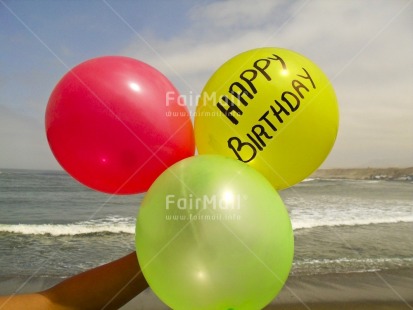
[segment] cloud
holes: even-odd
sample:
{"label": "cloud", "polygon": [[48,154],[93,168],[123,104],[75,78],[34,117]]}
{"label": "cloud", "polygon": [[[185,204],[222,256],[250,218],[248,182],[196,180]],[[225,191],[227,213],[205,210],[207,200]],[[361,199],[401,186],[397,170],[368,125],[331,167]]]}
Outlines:
{"label": "cloud", "polygon": [[319,65],[333,82],[339,100],[341,116],[340,132],[336,145],[325,166],[412,165],[413,115],[412,104],[413,98],[412,94],[411,57],[413,53],[413,7],[404,1],[259,1],[218,1],[195,7],[189,13],[190,27],[179,35],[165,40],[152,35],[141,34],[146,40],[145,44],[137,38],[120,53],[146,61],[167,75],[182,93],[199,93],[209,77],[224,62],[242,51],[262,46],[275,46],[289,48],[305,55]]}
{"label": "cloud", "polygon": [[[153,33],[149,34],[140,34],[145,38],[145,42],[137,38],[127,47],[119,53],[128,55],[145,61],[159,69],[185,90],[200,91],[207,79],[220,65],[233,56],[243,51],[263,45],[275,31],[274,24],[281,26],[283,21],[274,17],[280,14],[278,9],[285,6],[286,2],[262,1],[259,8],[247,1],[236,2],[232,1],[217,1],[204,6],[198,6],[189,12],[189,18],[192,23],[187,30],[172,38],[165,39],[154,37]],[[256,10],[258,14],[253,14]]]}

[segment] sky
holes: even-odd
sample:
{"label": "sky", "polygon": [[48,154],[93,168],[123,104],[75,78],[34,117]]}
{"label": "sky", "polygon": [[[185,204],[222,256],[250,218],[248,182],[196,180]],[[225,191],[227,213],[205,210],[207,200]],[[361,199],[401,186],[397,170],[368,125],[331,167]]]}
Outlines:
{"label": "sky", "polygon": [[78,64],[92,58],[105,55],[119,55],[132,57],[150,64],[166,75],[186,99],[191,113],[195,110],[197,96],[216,69],[226,61],[244,51],[264,46],[281,47],[301,53],[317,64],[328,76],[337,94],[340,112],[340,125],[337,140],[322,168],[378,167],[413,167],[413,0],[333,0],[255,0],[196,1],[176,0],[130,1],[126,0],[80,1],[16,1],[0,0],[0,168],[45,169],[61,169],[53,156],[47,143],[44,125],[45,110],[50,93],[63,75]]}

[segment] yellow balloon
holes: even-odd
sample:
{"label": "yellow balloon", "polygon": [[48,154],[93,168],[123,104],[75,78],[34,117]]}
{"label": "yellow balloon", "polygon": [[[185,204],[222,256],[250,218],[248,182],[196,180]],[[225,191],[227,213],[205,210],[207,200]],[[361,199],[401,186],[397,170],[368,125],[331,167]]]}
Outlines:
{"label": "yellow balloon", "polygon": [[239,54],[222,65],[211,77],[201,93],[195,116],[195,137],[199,154],[219,154],[245,162],[262,173],[276,189],[285,189],[305,179],[321,165],[334,145],[338,130],[339,114],[337,100],[333,87],[324,73],[312,61],[297,53],[286,49],[268,47],[255,49]]}

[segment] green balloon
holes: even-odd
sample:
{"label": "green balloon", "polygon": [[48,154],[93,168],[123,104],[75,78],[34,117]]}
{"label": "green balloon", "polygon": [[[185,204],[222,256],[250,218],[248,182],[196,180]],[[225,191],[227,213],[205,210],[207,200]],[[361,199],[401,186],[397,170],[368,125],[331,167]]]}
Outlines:
{"label": "green balloon", "polygon": [[144,275],[151,288],[162,301],[173,309],[261,309],[273,300],[285,283],[291,268],[294,249],[293,233],[288,213],[278,193],[260,173],[242,162],[216,155],[203,155],[185,159],[168,168],[151,186],[142,203],[136,224],[136,248],[138,259]]}

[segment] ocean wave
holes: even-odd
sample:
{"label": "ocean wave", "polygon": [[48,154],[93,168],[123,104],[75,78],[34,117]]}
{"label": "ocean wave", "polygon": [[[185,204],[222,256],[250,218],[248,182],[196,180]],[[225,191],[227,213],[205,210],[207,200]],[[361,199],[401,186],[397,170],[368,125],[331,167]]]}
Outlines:
{"label": "ocean wave", "polygon": [[310,182],[318,180],[318,178],[307,178],[301,181],[302,182]]}
{"label": "ocean wave", "polygon": [[411,268],[413,263],[413,258],[389,257],[372,257],[360,258],[343,257],[330,259],[326,258],[322,259],[306,259],[302,260],[296,259],[293,263],[292,274],[296,275],[301,274],[317,274],[340,273],[374,272],[383,270],[405,268]]}
{"label": "ocean wave", "polygon": [[339,220],[296,220],[292,219],[292,224],[293,230],[297,230],[314,228],[321,227],[351,226],[360,226],[376,224],[385,224],[408,223],[413,223],[413,216],[400,216],[402,217],[382,218],[374,218]]}
{"label": "ocean wave", "polygon": [[118,233],[131,234],[135,234],[135,226],[134,219],[130,218],[110,217],[111,218],[100,219],[64,224],[0,224],[0,233],[10,233],[28,235],[40,235],[63,236],[85,235],[105,233],[120,234]]}
{"label": "ocean wave", "polygon": [[[109,233],[110,234],[135,234],[135,218],[110,217],[108,218],[91,220],[65,224],[0,224],[0,233],[10,233],[28,235],[40,235],[63,236],[85,235]],[[406,216],[387,218],[370,218],[330,220],[326,219],[307,219],[303,220],[291,218],[293,230],[296,231],[321,227],[359,226],[379,224],[413,223],[413,215],[411,216]]]}

